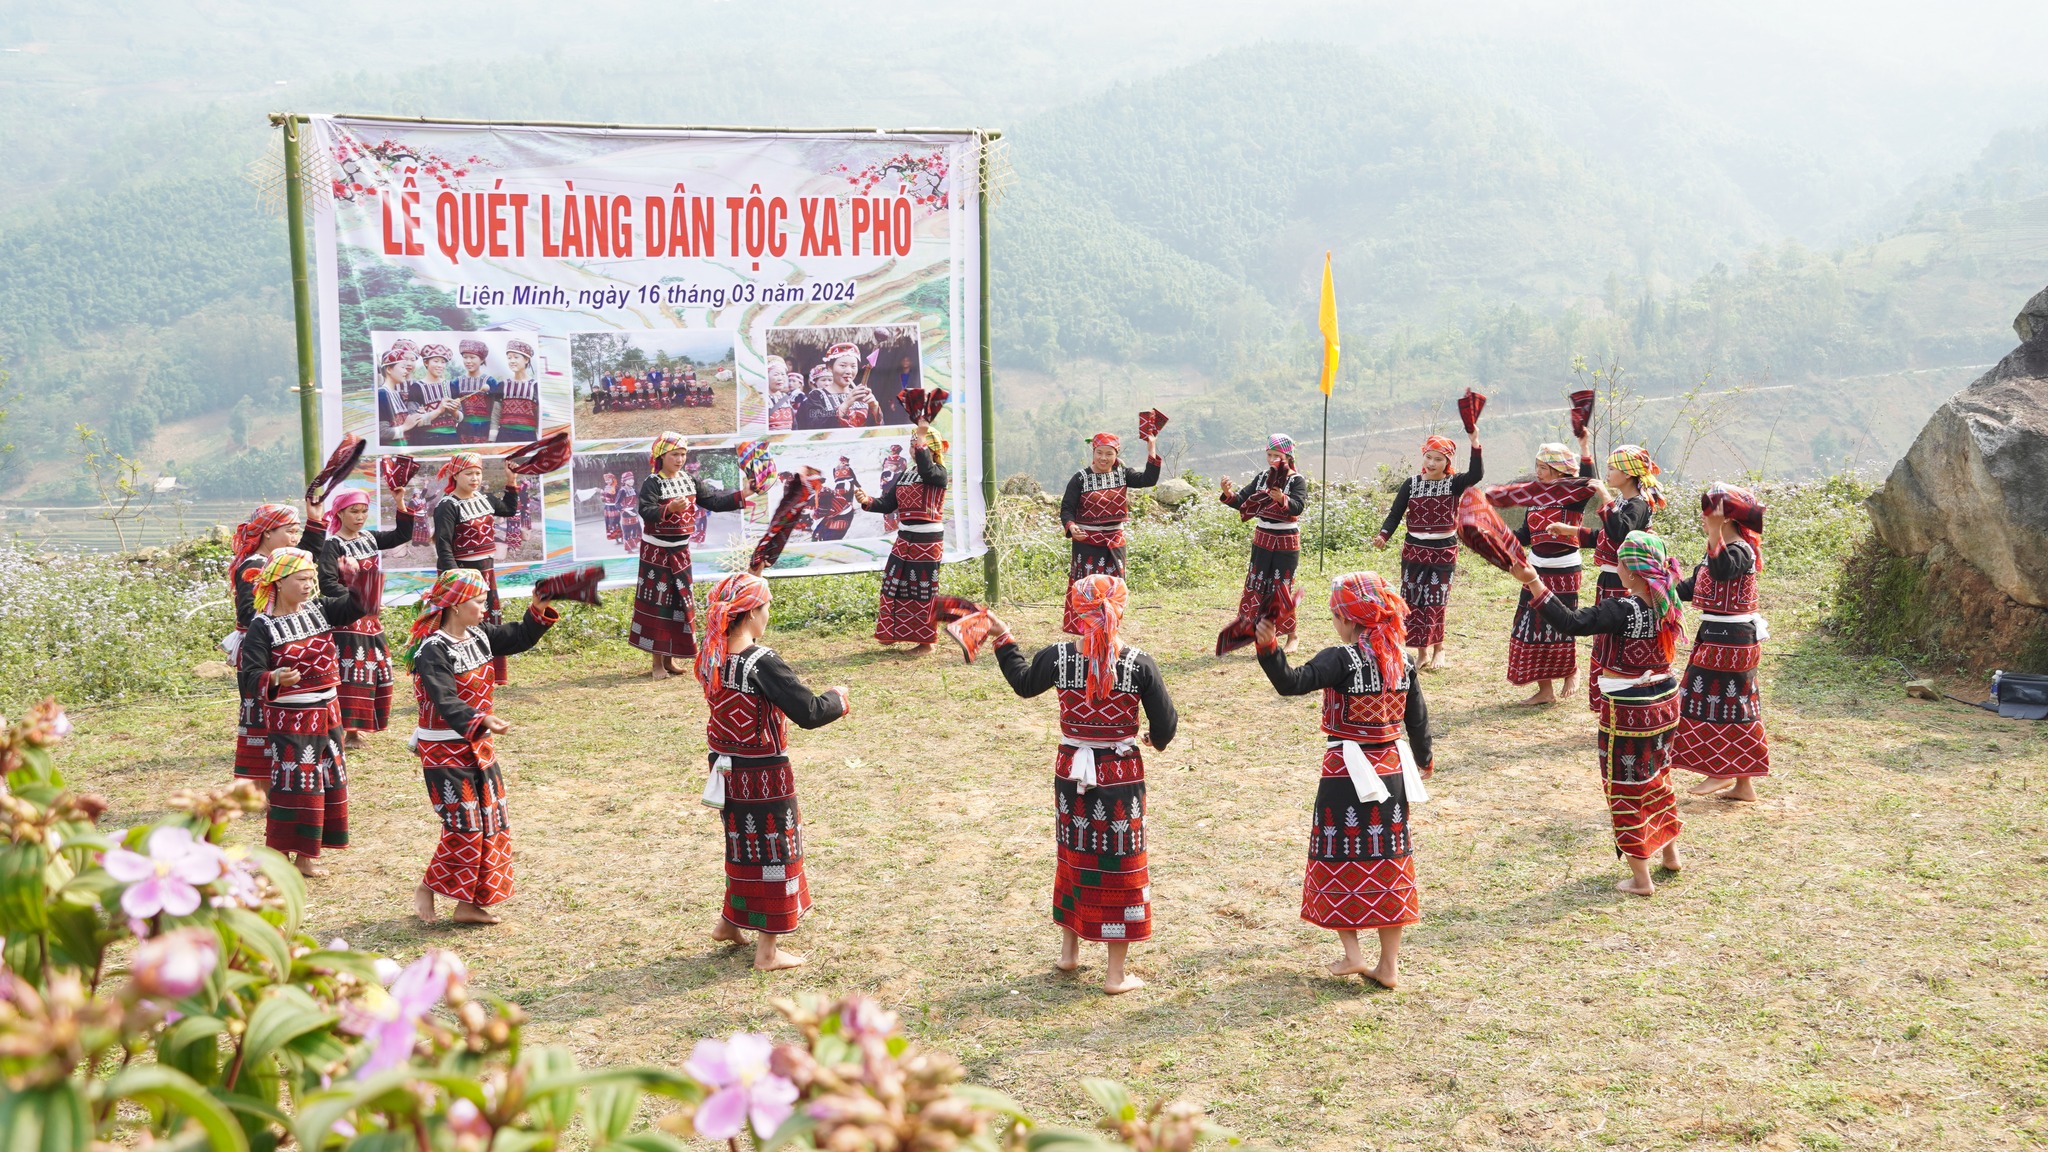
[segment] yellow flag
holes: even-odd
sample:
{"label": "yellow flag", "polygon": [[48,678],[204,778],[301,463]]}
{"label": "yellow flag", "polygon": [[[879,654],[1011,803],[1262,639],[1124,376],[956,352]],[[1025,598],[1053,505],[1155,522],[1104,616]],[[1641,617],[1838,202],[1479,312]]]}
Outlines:
{"label": "yellow flag", "polygon": [[1338,322],[1330,255],[1327,251],[1322,279],[1319,314],[1319,326],[1324,343],[1320,388],[1325,397],[1331,394],[1339,365],[1340,351]]}

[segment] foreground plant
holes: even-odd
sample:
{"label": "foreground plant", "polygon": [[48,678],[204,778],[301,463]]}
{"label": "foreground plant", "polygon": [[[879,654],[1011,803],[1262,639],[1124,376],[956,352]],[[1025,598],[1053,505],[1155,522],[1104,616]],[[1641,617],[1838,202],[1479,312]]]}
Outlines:
{"label": "foreground plant", "polygon": [[774,1152],[787,1148],[850,1152],[1089,1148],[1176,1152],[1226,1137],[1187,1101],[1141,1106],[1113,1082],[1083,1081],[1104,1114],[1098,1131],[1040,1128],[1002,1093],[964,1083],[959,1063],[903,1037],[895,1014],[864,997],[775,1001],[800,1041],[744,1033],[699,1043],[682,1070],[646,1067],[581,1070],[567,1049],[524,1045],[525,1011],[470,989],[464,964],[451,953],[432,949],[407,964],[351,949],[338,938],[323,946],[300,928],[306,892],[297,870],[276,851],[222,845],[229,823],[262,806],[251,785],[173,793],[164,820],[110,834],[97,828],[106,801],[68,791],[51,755],[71,729],[61,710],[47,700],[18,723],[0,726],[0,934],[0,1145],[43,1152],[95,1152],[113,1145],[270,1152],[290,1140],[309,1152],[529,1152],[554,1149],[580,1124],[578,1144],[603,1152],[679,1152],[691,1136]]}

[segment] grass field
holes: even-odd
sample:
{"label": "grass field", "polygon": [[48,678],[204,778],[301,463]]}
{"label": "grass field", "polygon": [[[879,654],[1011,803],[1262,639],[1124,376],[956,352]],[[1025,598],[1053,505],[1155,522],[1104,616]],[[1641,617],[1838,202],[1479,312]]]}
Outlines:
{"label": "grass field", "polygon": [[[1099,994],[1100,948],[1074,977],[1052,971],[1050,785],[1055,704],[1012,697],[993,667],[883,653],[855,631],[770,636],[813,685],[852,684],[854,715],[794,745],[816,911],[790,942],[811,964],[767,977],[706,937],[722,891],[718,821],[701,805],[703,703],[692,682],[632,679],[642,657],[622,644],[519,658],[501,704],[520,889],[499,929],[420,926],[408,901],[438,830],[397,723],[351,760],[353,846],[313,888],[313,930],[409,958],[427,945],[458,949],[484,985],[529,1006],[540,1038],[572,1045],[586,1063],[679,1062],[697,1037],[777,1024],[765,998],[795,989],[869,990],[904,1010],[911,1027],[1052,1123],[1090,1115],[1080,1077],[1116,1076],[1147,1094],[1196,1096],[1225,1124],[1261,1144],[1323,1148],[1569,1147],[2012,1148],[2048,1142],[2048,728],[1901,696],[1898,669],[1853,659],[1816,627],[1822,602],[1810,577],[1771,576],[1765,694],[1776,763],[1759,806],[1684,800],[1686,869],[1648,901],[1621,896],[1583,701],[1531,714],[1502,678],[1513,585],[1468,562],[1452,597],[1453,668],[1424,678],[1438,739],[1435,799],[1417,812],[1424,922],[1407,935],[1403,988],[1390,994],[1323,974],[1335,937],[1297,919],[1306,827],[1320,747],[1313,702],[1276,699],[1248,656],[1217,662],[1207,652],[1237,593],[1215,577],[1134,594],[1127,636],[1159,656],[1183,716],[1181,739],[1149,760],[1155,941],[1132,949],[1148,988],[1112,1001]],[[113,796],[112,825],[144,819],[168,789],[223,779],[233,702],[219,696],[82,709],[64,767],[75,783]],[[1005,611],[1030,645],[1057,635],[1050,599]],[[1306,644],[1331,642],[1327,614],[1304,611]]]}

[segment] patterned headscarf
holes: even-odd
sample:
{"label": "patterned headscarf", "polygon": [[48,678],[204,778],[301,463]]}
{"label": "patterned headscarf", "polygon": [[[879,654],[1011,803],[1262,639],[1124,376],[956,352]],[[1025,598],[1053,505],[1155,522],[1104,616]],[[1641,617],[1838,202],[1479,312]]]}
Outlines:
{"label": "patterned headscarf", "polygon": [[824,363],[829,364],[846,357],[852,357],[857,366],[860,360],[858,345],[851,343],[838,343],[828,348],[824,357]]}
{"label": "patterned headscarf", "polygon": [[1070,585],[1065,605],[1067,614],[1073,618],[1074,626],[1069,630],[1079,637],[1078,646],[1088,663],[1084,693],[1091,700],[1105,700],[1114,689],[1120,626],[1127,599],[1127,586],[1121,577],[1098,573],[1086,576]]}
{"label": "patterned headscarf", "polygon": [[433,585],[420,599],[418,613],[410,629],[408,644],[408,662],[421,643],[440,627],[445,610],[488,593],[488,585],[482,573],[471,568],[453,568],[439,573]]}
{"label": "patterned headscarf", "polygon": [[1455,459],[1456,443],[1448,437],[1440,435],[1431,435],[1425,441],[1423,447],[1424,454],[1433,453],[1438,453],[1446,457],[1447,461]]}
{"label": "patterned headscarf", "polygon": [[436,358],[447,360],[452,358],[452,351],[445,345],[435,343],[425,345],[418,350],[419,358],[423,361]]}
{"label": "patterned headscarf", "polygon": [[1762,573],[1762,555],[1760,535],[1767,506],[1750,490],[1723,482],[1716,481],[1701,495],[1701,509],[1703,513],[1713,511],[1717,506],[1735,527],[1738,535],[1750,548],[1755,560],[1757,573]]}
{"label": "patterned headscarf", "polygon": [[649,464],[650,472],[658,471],[662,458],[671,451],[685,446],[685,441],[681,434],[671,431],[663,431],[650,447]]}
{"label": "patterned headscarf", "polygon": [[507,355],[520,355],[530,362],[534,357],[534,349],[531,344],[521,340],[509,340],[504,348]]}
{"label": "patterned headscarf", "polygon": [[489,358],[489,348],[483,341],[465,338],[459,341],[458,347],[462,355],[475,355],[481,358]]}
{"label": "patterned headscarf", "polygon": [[696,659],[696,673],[707,695],[720,687],[729,644],[728,635],[734,619],[771,602],[772,594],[767,580],[751,573],[739,572],[724,576],[713,586],[708,596],[705,617],[705,635]]}
{"label": "patterned headscarf", "polygon": [[1538,446],[1535,456],[1536,463],[1547,465],[1566,475],[1575,473],[1578,456],[1567,446],[1558,442],[1546,442]]}
{"label": "patterned headscarf", "polygon": [[414,350],[401,341],[387,350],[381,358],[380,367],[386,368],[405,362]]}
{"label": "patterned headscarf", "polygon": [[248,519],[237,526],[233,536],[234,558],[230,566],[230,573],[256,552],[264,536],[273,530],[297,523],[299,519],[299,511],[290,505],[278,504],[264,504],[257,507]]}
{"label": "patterned headscarf", "polygon": [[1282,433],[1274,433],[1269,436],[1268,451],[1275,451],[1291,455],[1295,447],[1295,443],[1292,438]]}
{"label": "patterned headscarf", "polygon": [[1639,576],[1647,584],[1649,606],[1659,614],[1661,621],[1659,637],[1660,645],[1667,660],[1675,653],[1681,628],[1682,608],[1676,587],[1681,577],[1677,562],[1671,557],[1668,544],[1662,537],[1644,530],[1630,532],[1618,550],[1617,562],[1620,567]]}
{"label": "patterned headscarf", "polygon": [[330,500],[325,520],[329,534],[338,533],[340,524],[340,514],[344,509],[357,505],[367,505],[369,501],[368,495],[360,489],[352,488],[343,488],[336,492]]}
{"label": "patterned headscarf", "polygon": [[1381,673],[1381,684],[1389,686],[1399,683],[1405,669],[1405,622],[1410,608],[1393,584],[1374,571],[1363,571],[1340,576],[1333,582],[1330,603],[1333,613],[1363,629],[1357,643],[1362,652],[1376,661]]}
{"label": "patterned headscarf", "polygon": [[823,361],[811,368],[808,374],[808,380],[813,386],[828,382],[831,378],[831,370],[829,361]]}
{"label": "patterned headscarf", "polygon": [[296,573],[315,570],[316,564],[311,553],[299,548],[281,548],[274,553],[254,580],[254,603],[256,611],[263,612],[272,600],[276,583],[281,580]]}
{"label": "patterned headscarf", "polygon": [[1662,509],[1667,504],[1661,485],[1656,478],[1662,471],[1646,448],[1631,444],[1618,447],[1611,452],[1607,462],[1608,466],[1636,479],[1643,497],[1653,509]]}
{"label": "patterned headscarf", "polygon": [[456,453],[440,466],[436,477],[444,482],[444,491],[453,492],[457,474],[472,468],[481,470],[483,466],[482,456],[478,452],[467,451]]}
{"label": "patterned headscarf", "polygon": [[1094,435],[1090,441],[1091,447],[1099,447],[1106,446],[1120,450],[1121,440],[1118,435],[1108,432],[1102,432]]}

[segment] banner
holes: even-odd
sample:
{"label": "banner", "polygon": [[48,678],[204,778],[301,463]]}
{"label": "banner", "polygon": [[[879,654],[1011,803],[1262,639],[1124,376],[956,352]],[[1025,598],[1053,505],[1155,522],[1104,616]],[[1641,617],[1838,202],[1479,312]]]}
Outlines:
{"label": "banner", "polygon": [[[908,461],[913,420],[899,394],[943,388],[951,398],[932,421],[950,475],[944,555],[949,562],[985,553],[981,431],[978,136],[967,132],[816,133],[480,125],[310,117],[306,169],[317,178],[314,213],[323,446],[355,433],[370,446],[351,483],[370,493],[376,525],[394,528],[400,500],[416,514],[412,542],[386,553],[387,602],[410,600],[434,578],[433,510],[444,494],[434,472],[455,451],[483,453],[488,491],[504,488],[504,455],[562,428],[573,438],[569,462],[523,484],[515,515],[496,519],[500,588],[516,594],[549,569],[600,562],[612,586],[633,581],[642,529],[636,498],[654,438],[667,430],[687,439],[687,469],[702,491],[740,490],[743,468],[818,469],[828,480],[771,576],[877,570],[889,555],[896,521],[858,509],[855,491],[879,497]],[[739,512],[700,514],[691,539],[697,580],[742,568],[780,493],[776,482]],[[378,490],[376,459],[403,452],[422,465],[403,495]]]}

